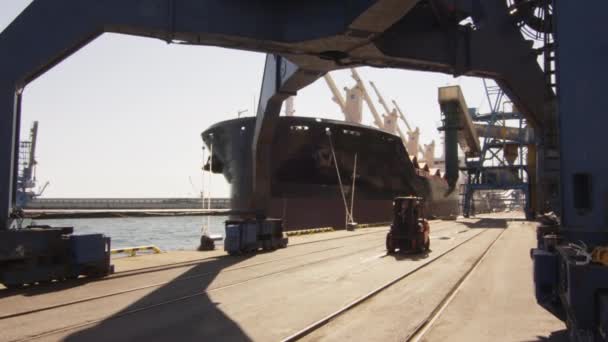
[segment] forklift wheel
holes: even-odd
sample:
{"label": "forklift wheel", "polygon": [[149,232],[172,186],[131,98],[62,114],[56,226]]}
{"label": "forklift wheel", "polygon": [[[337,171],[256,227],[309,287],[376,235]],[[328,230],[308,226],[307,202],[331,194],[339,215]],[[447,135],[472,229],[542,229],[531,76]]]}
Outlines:
{"label": "forklift wheel", "polygon": [[386,249],[388,254],[392,254],[395,253],[395,248],[391,233],[388,233],[386,239]]}

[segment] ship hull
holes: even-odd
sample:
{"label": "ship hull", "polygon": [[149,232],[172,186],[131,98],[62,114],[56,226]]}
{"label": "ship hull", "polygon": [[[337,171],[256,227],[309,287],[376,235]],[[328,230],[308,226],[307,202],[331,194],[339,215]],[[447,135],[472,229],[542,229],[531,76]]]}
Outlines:
{"label": "ship hull", "polygon": [[[285,229],[297,229],[319,227],[344,227],[346,222],[346,206],[350,210],[352,197],[353,220],[359,223],[372,223],[389,222],[392,218],[392,199],[397,196],[416,195],[426,198],[427,214],[432,217],[453,218],[458,214],[458,199],[455,193],[445,197],[448,187],[446,181],[442,177],[430,175],[410,160],[408,153],[398,137],[370,127],[337,121],[300,117],[279,117],[273,141],[271,159],[271,197],[267,213],[269,217],[283,217]],[[202,133],[202,137],[209,150],[213,150],[213,160],[207,167],[211,166],[214,173],[222,173],[231,185],[231,206],[233,210],[249,211],[252,207],[252,147],[255,118],[248,117],[217,123]]]}

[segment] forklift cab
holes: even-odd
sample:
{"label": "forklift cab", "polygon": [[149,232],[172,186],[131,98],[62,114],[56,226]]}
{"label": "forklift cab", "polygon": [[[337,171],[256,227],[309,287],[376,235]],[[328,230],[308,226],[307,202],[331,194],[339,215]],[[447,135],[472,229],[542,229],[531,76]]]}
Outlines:
{"label": "forklift cab", "polygon": [[423,198],[414,196],[396,197],[393,202],[393,221],[386,239],[386,246],[388,253],[394,253],[397,249],[402,252],[416,252],[421,253],[429,250],[430,246],[430,241],[429,236],[430,230],[428,222],[425,218],[424,211],[424,202]]}

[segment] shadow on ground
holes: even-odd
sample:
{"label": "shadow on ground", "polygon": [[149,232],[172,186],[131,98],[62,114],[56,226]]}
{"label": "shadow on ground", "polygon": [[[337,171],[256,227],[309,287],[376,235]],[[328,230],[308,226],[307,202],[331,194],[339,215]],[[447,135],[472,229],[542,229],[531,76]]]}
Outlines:
{"label": "shadow on ground", "polygon": [[502,218],[482,218],[474,222],[461,221],[460,223],[472,229],[479,228],[487,229],[488,228],[495,228],[504,229],[508,227],[508,222],[517,221],[525,221],[525,220],[509,218],[510,219]]}
{"label": "shadow on ground", "polygon": [[68,336],[66,341],[214,341],[218,340],[227,341],[251,341],[250,337],[217,306],[221,303],[213,302],[206,291],[218,274],[224,269],[244,261],[247,257],[235,257],[225,256],[206,261],[193,267],[168,283],[124,308],[119,312]]}
{"label": "shadow on ground", "polygon": [[433,252],[430,249],[429,251],[421,253],[407,252],[403,252],[397,251],[391,254],[387,254],[383,257],[392,257],[396,260],[407,260],[416,261],[425,259],[429,257],[429,253]]}
{"label": "shadow on ground", "polygon": [[561,330],[553,332],[548,336],[547,337],[543,336],[537,336],[537,339],[528,341],[531,342],[568,342],[569,340],[568,336],[568,332],[565,328],[564,330]]}
{"label": "shadow on ground", "polygon": [[[81,278],[79,279],[66,281],[47,283],[38,284],[34,285],[29,285],[19,289],[0,289],[0,299],[12,296],[21,295],[21,296],[32,297],[49,293],[67,290],[73,288],[92,282],[101,280],[98,278]],[[102,278],[101,281],[105,281]]]}

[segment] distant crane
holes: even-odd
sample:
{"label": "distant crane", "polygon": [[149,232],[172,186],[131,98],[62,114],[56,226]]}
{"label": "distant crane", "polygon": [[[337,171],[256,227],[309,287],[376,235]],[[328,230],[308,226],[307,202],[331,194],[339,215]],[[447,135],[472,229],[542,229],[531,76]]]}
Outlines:
{"label": "distant crane", "polygon": [[402,140],[404,136],[397,124],[397,119],[398,117],[395,110],[390,110],[384,99],[381,95],[374,83],[370,81],[370,84],[378,97],[378,99],[385,111],[385,114],[383,115],[384,121],[384,130],[389,131],[395,132],[396,130],[402,138]]}
{"label": "distant crane", "polygon": [[[386,131],[385,123],[381,116],[376,109],[374,104],[366,89],[364,84],[361,78],[355,68],[351,68],[351,75],[357,83],[357,87],[361,90],[363,98],[367,104],[374,119],[374,125],[383,130]],[[390,132],[388,132],[394,134],[394,131]]]}
{"label": "distant crane", "polygon": [[40,188],[36,191],[34,189],[36,186],[36,167],[37,163],[35,155],[37,145],[38,121],[34,121],[30,130],[29,141],[21,141],[19,147],[19,155],[17,185],[17,195],[16,200],[18,208],[23,208],[32,200],[42,194],[49,184],[49,182],[47,182]]}
{"label": "distant crane", "polygon": [[[391,110],[376,86],[371,80],[370,84],[374,90],[377,96],[379,101],[382,105],[387,113],[385,117],[386,122],[386,118],[390,118],[392,124],[394,124],[400,136],[404,142],[409,153],[416,155],[420,152],[424,156],[424,151],[419,145],[419,140],[420,132],[418,128],[412,130],[404,115],[396,104],[396,103],[393,99],[393,104],[395,104],[396,108]],[[397,113],[399,113],[402,120],[405,123],[408,130],[407,135],[408,133],[407,140],[397,124],[397,118],[399,117]]]}
{"label": "distant crane", "polygon": [[345,96],[344,98],[338,89],[333,79],[328,72],[324,77],[324,78],[333,95],[332,100],[338,104],[344,116],[346,122],[361,124],[362,120],[362,91],[357,84],[350,88],[344,86]]}
{"label": "distant crane", "polygon": [[413,130],[410,125],[405,116],[403,112],[395,100],[391,100],[399,116],[406,126],[408,130],[408,142],[407,147],[408,151],[417,151],[421,153],[423,159],[429,167],[429,168],[433,168],[435,160],[434,159],[434,152],[435,144],[433,140],[429,145],[425,145],[424,149],[420,147],[419,140],[420,135],[420,131],[418,127]]}
{"label": "distant crane", "polygon": [[[340,108],[346,121],[361,124],[362,120],[362,110],[363,100],[366,103],[373,117],[373,124],[380,129],[391,134],[397,134],[402,140],[408,151],[417,156],[419,152],[423,159],[431,169],[434,165],[434,155],[435,145],[434,140],[423,148],[419,143],[420,131],[418,127],[412,129],[401,109],[393,99],[392,102],[396,108],[391,110],[383,97],[373,82],[369,82],[376,94],[380,103],[384,107],[385,114],[381,115],[377,109],[356,69],[350,68],[351,76],[357,83],[352,87],[344,87],[344,96],[338,88],[332,76],[328,73],[324,76],[326,82],[333,95],[332,99]],[[400,118],[407,127],[407,136],[403,132],[397,123]],[[288,114],[289,102],[284,113]]]}

